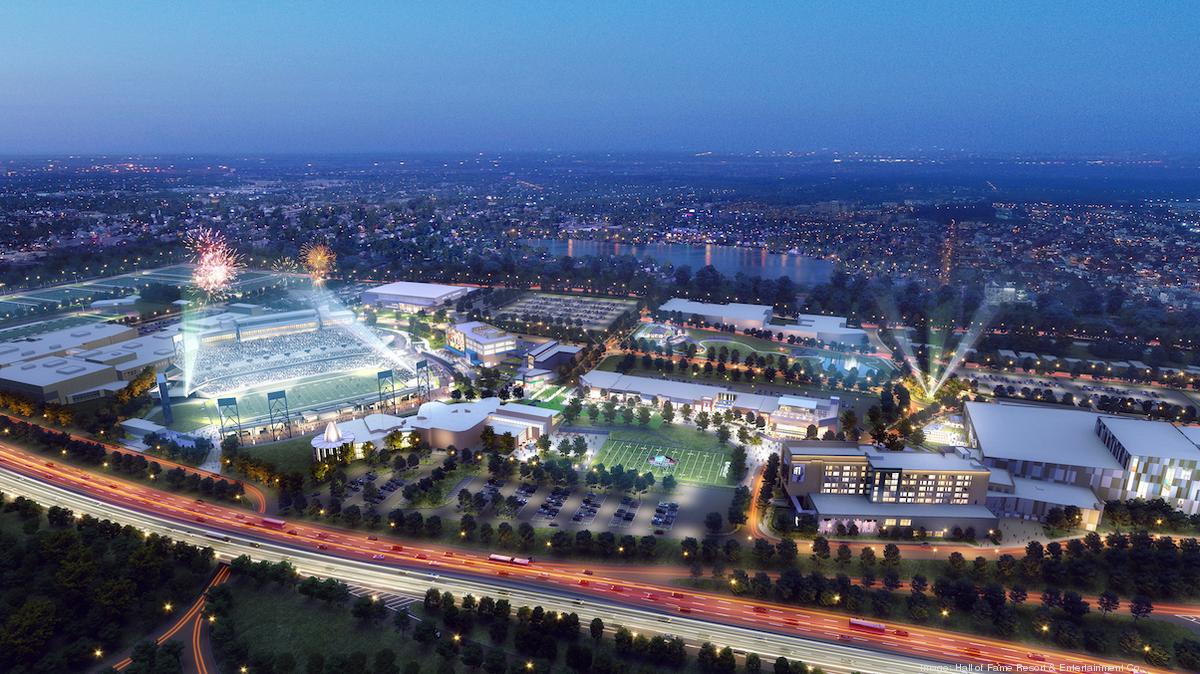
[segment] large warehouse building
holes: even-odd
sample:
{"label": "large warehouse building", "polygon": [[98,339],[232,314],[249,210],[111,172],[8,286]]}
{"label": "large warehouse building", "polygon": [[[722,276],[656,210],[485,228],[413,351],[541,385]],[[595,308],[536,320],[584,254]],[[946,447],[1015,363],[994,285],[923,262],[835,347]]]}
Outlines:
{"label": "large warehouse building", "polygon": [[363,292],[361,298],[364,304],[396,309],[412,312],[434,308],[463,297],[475,289],[468,287],[404,281],[399,281],[372,288]]}
{"label": "large warehouse building", "polygon": [[[993,470],[992,497],[1007,510],[1019,516],[1038,516],[1045,507],[1076,505],[1090,492],[1092,505],[1099,512],[1105,500],[1160,499],[1189,514],[1200,514],[1200,427],[1181,427],[1165,422],[1114,416],[1090,411],[1007,403],[993,404],[970,402],[965,406],[964,423],[968,442],[976,456]],[[1025,487],[1029,503],[1020,503],[1021,487]],[[1037,493],[1031,486],[1036,484],[1053,486]],[[1051,503],[1056,496],[1064,503]]]}
{"label": "large warehouse building", "polygon": [[0,389],[17,392],[39,402],[68,404],[108,395],[123,387],[146,368],[163,369],[173,361],[176,355],[172,331],[162,331],[139,337],[137,330],[124,325],[108,323],[98,323],[47,332],[27,338],[0,343]]}
{"label": "large warehouse building", "polygon": [[678,321],[687,322],[699,318],[701,322],[716,325],[731,325],[740,330],[748,329],[767,330],[785,335],[831,343],[854,345],[864,345],[867,341],[866,333],[860,328],[848,327],[846,317],[805,314],[798,315],[794,320],[774,319],[772,306],[733,303],[727,304],[705,303],[679,298],[673,298],[659,307],[658,311]]}

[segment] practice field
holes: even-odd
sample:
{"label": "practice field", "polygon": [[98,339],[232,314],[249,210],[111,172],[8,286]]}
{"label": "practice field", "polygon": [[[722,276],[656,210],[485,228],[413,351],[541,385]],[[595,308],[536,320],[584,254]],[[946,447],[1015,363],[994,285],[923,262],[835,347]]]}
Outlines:
{"label": "practice field", "polygon": [[[609,440],[598,451],[596,461],[610,468],[616,465],[636,469],[639,473],[650,472],[659,479],[671,473],[677,481],[713,485],[727,485],[729,472],[729,452],[711,452],[679,447],[673,447],[626,440]],[[660,456],[674,460],[674,465],[657,466],[651,460]]]}

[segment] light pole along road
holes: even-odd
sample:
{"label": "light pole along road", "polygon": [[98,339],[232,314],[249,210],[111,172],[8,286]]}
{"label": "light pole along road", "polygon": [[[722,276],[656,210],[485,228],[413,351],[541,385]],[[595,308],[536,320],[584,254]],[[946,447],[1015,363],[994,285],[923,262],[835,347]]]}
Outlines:
{"label": "light pole along road", "polygon": [[1045,660],[1031,661],[1029,646],[915,625],[891,626],[882,634],[849,629],[847,614],[626,580],[605,569],[606,576],[594,574],[580,564],[540,561],[527,566],[489,560],[485,553],[466,553],[425,542],[414,544],[300,522],[275,523],[240,510],[188,498],[55,462],[0,442],[0,488],[48,504],[54,504],[152,532],[213,547],[223,559],[245,554],[258,559],[291,561],[302,575],[328,576],[384,592],[421,594],[431,586],[454,593],[507,598],[511,601],[618,622],[633,630],[677,635],[689,641],[706,641],[766,657],[788,656],[835,671],[903,673],[929,672],[932,663],[1010,667],[1012,671],[1052,666],[1059,671],[1114,671],[1114,662],[1097,660],[1085,655],[1035,647]]}

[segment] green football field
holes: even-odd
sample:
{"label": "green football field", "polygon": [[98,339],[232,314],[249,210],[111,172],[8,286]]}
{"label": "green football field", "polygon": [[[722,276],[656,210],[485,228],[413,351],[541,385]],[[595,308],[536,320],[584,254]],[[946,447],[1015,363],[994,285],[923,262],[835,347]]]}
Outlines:
{"label": "green football field", "polygon": [[[286,390],[290,414],[296,415],[305,410],[336,405],[364,399],[373,400],[378,391],[375,372],[369,374],[347,373],[323,375],[304,381],[284,382],[274,386],[266,386],[259,389],[232,394],[237,400],[239,414],[244,422],[269,415],[266,395],[269,391]],[[192,398],[172,405],[176,422],[170,426],[174,429],[185,432],[218,422],[215,399]],[[161,422],[161,414],[157,409],[149,417],[151,421]]]}
{"label": "green football field", "polygon": [[[609,468],[616,465],[636,469],[639,473],[650,472],[660,479],[669,474],[681,482],[717,485],[728,485],[730,455],[728,451],[712,452],[680,447],[672,447],[628,440],[609,440],[600,448],[595,460]],[[668,457],[674,460],[674,465],[656,466],[650,461],[659,456]]]}

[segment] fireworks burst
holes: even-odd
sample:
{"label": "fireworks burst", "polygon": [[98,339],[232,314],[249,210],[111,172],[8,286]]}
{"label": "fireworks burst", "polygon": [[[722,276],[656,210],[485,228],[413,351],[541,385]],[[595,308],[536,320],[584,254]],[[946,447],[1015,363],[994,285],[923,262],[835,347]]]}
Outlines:
{"label": "fireworks burst", "polygon": [[316,285],[322,283],[332,272],[336,258],[336,253],[326,245],[322,243],[309,243],[304,246],[301,252],[303,266]]}
{"label": "fireworks burst", "polygon": [[191,252],[192,261],[195,266],[192,275],[192,282],[198,289],[211,298],[223,295],[227,292],[240,271],[241,261],[237,253],[231,248],[222,234],[212,229],[200,228],[186,236],[186,243]]}
{"label": "fireworks burst", "polygon": [[295,259],[288,257],[277,259],[271,266],[272,271],[281,274],[298,274],[303,272],[298,262]]}

